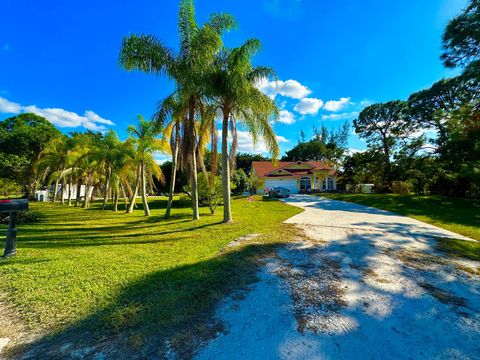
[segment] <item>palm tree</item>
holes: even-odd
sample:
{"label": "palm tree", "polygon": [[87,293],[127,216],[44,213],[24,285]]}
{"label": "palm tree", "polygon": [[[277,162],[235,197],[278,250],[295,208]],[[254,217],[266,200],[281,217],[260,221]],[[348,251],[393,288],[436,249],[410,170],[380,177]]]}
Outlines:
{"label": "palm tree", "polygon": [[68,159],[71,148],[69,139],[66,135],[62,135],[51,140],[40,154],[36,165],[39,171],[43,174],[43,179],[48,178],[47,182],[50,183],[55,182],[54,189],[52,198],[52,202],[55,202],[57,196],[59,183],[62,181],[61,196],[61,203],[64,204],[65,178],[66,174],[65,171],[68,165]]}
{"label": "palm tree", "polygon": [[[210,92],[214,100],[215,110],[220,110],[222,114],[222,176],[224,211],[224,222],[232,221],[230,194],[230,168],[234,163],[237,140],[237,123],[243,125],[250,133],[255,144],[259,138],[263,139],[274,160],[278,159],[279,149],[275,134],[270,123],[271,119],[278,116],[278,109],[273,100],[259,91],[255,84],[262,78],[274,76],[273,70],[266,67],[253,67],[250,60],[260,47],[260,42],[255,39],[247,40],[242,46],[231,50],[223,49],[216,58],[214,70],[212,74]],[[230,157],[228,150],[228,143],[229,127],[231,131],[232,143]]]}
{"label": "palm tree", "polygon": [[135,148],[134,165],[135,163],[137,178],[131,204],[129,208],[129,212],[132,212],[139,186],[141,186],[142,194],[142,199],[145,216],[149,216],[150,212],[147,200],[147,172],[149,176],[155,175],[158,179],[163,180],[163,175],[160,168],[156,163],[154,157],[155,152],[164,150],[162,141],[156,138],[156,123],[151,121],[146,121],[140,114],[138,117],[138,125],[134,126],[132,125],[128,127],[128,132],[134,144]]}
{"label": "palm tree", "polygon": [[206,83],[205,75],[212,65],[215,55],[221,47],[222,42],[221,37],[222,32],[234,26],[233,18],[227,14],[213,14],[207,23],[200,27],[196,24],[193,0],[181,0],[180,4],[178,25],[180,45],[177,54],[152,35],[134,35],[124,38],[120,54],[120,63],[126,70],[137,70],[153,74],[164,74],[175,81],[175,93],[187,110],[183,122],[183,139],[180,154],[181,162],[186,168],[191,182],[192,196],[193,220],[199,219],[198,202],[196,149],[197,145],[197,135],[195,121],[200,111],[204,99]]}
{"label": "palm tree", "polygon": [[[175,185],[178,161],[178,156],[181,145],[181,129],[182,121],[185,116],[185,111],[178,99],[174,96],[169,96],[161,103],[157,112],[154,117],[156,122],[159,124],[164,124],[162,139],[164,142],[169,141],[170,150],[172,158],[172,164],[169,188],[169,194],[166,211],[164,217],[167,220],[170,216],[175,189]],[[166,123],[166,118],[170,118],[170,122]],[[169,146],[165,145],[163,146],[166,148]]]}
{"label": "palm tree", "polygon": [[115,178],[115,182],[117,185],[116,176],[117,178],[117,173],[123,165],[126,156],[128,156],[127,152],[127,147],[120,140],[114,130],[109,130],[104,136],[100,143],[99,154],[104,170],[104,177],[105,177],[102,209],[105,210],[108,197],[111,187],[112,178]]}

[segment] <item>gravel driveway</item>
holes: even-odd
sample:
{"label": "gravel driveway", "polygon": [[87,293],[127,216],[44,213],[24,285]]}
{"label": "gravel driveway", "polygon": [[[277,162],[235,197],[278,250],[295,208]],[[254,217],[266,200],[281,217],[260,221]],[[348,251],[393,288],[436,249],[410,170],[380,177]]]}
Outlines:
{"label": "gravel driveway", "polygon": [[225,324],[225,331],[207,344],[196,354],[198,359],[452,359],[480,359],[480,262],[448,259],[435,251],[435,237],[464,237],[412,219],[369,207],[322,198],[297,195],[285,200],[289,204],[303,208],[305,211],[287,220],[301,229],[305,236],[279,250],[277,257],[266,259],[258,281],[244,298],[234,297],[226,299],[218,309],[216,317]]}

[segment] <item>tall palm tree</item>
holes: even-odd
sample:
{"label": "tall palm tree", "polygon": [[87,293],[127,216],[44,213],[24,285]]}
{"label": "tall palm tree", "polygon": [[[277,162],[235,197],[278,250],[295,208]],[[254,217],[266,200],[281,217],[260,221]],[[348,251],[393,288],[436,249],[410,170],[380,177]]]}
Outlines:
{"label": "tall palm tree", "polygon": [[[250,39],[241,46],[232,50],[224,49],[217,56],[210,83],[210,93],[214,100],[215,109],[221,111],[222,117],[222,176],[224,211],[224,222],[232,221],[230,194],[230,168],[234,163],[237,140],[237,125],[243,125],[252,136],[254,144],[262,137],[274,160],[278,159],[280,153],[278,144],[270,120],[278,116],[278,109],[273,100],[257,89],[256,84],[262,78],[274,76],[273,70],[269,68],[260,66],[256,67],[252,66],[251,59],[260,47],[260,42],[255,39]],[[231,130],[232,144],[229,156],[228,148],[229,128]]]}
{"label": "tall palm tree", "polygon": [[[140,184],[141,188],[142,194],[142,200],[145,216],[149,216],[150,212],[147,200],[147,172],[150,176],[154,175],[161,180],[163,180],[163,175],[160,168],[156,163],[154,157],[155,152],[164,150],[162,141],[156,137],[157,131],[156,123],[151,121],[147,121],[139,114],[137,126],[130,125],[128,128],[128,132],[135,147],[134,163],[136,167],[137,180],[135,186],[134,195],[131,203],[134,204],[136,195]],[[133,204],[131,208],[129,212],[133,211]]]}
{"label": "tall palm tree", "polygon": [[205,75],[213,63],[215,55],[221,47],[222,42],[221,37],[222,32],[231,28],[234,24],[233,18],[228,14],[213,14],[207,23],[200,27],[196,24],[193,0],[181,0],[180,4],[178,24],[180,46],[177,54],[152,35],[134,35],[124,38],[120,54],[120,63],[126,70],[137,70],[154,74],[164,74],[175,81],[175,93],[188,110],[183,120],[183,141],[180,153],[181,163],[185,165],[191,182],[192,196],[193,220],[199,219],[197,179],[197,161],[196,157],[197,137],[195,122],[201,108],[204,97],[206,84]]}

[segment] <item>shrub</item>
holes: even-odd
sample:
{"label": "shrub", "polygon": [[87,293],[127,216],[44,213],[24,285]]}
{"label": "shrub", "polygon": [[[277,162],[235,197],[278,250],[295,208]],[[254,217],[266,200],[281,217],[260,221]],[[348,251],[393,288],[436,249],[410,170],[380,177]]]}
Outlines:
{"label": "shrub", "polygon": [[[213,188],[210,183],[210,177],[208,174],[208,179],[202,172],[198,176],[198,188],[199,206],[205,207],[209,207],[212,214],[214,214],[217,206],[222,204],[223,194],[221,178],[218,176],[215,177]],[[191,199],[191,186],[184,186],[183,190],[189,197]]]}
{"label": "shrub", "polygon": [[250,180],[243,170],[244,169],[237,169],[233,171],[232,176],[232,192],[235,194],[241,194],[245,192],[250,190]]}
{"label": "shrub", "polygon": [[405,195],[410,194],[412,189],[412,185],[408,182],[404,181],[393,181],[392,184],[391,189],[393,193],[397,194],[401,194]]}
{"label": "shrub", "polygon": [[[37,211],[34,211],[29,210],[25,211],[22,211],[17,213],[17,217],[16,222],[18,224],[33,224],[46,221],[45,220],[45,216],[41,213]],[[9,213],[5,213],[1,215],[1,222],[7,224],[8,224],[9,220]]]}

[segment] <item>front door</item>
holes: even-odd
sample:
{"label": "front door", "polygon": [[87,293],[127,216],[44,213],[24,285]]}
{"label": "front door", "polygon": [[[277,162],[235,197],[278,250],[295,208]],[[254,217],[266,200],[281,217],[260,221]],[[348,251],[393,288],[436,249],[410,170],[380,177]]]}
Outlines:
{"label": "front door", "polygon": [[303,192],[311,192],[311,179],[308,177],[302,177],[300,180],[300,191]]}

